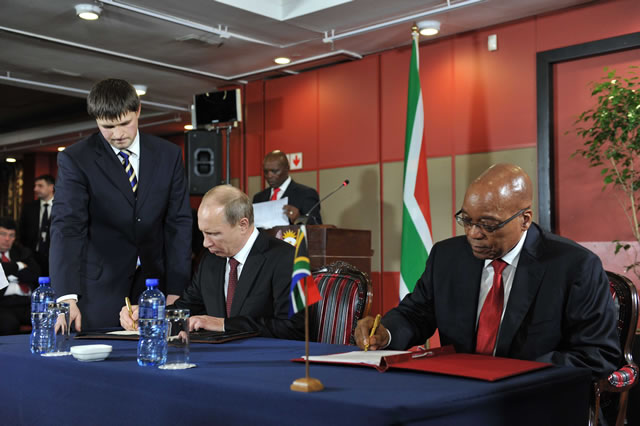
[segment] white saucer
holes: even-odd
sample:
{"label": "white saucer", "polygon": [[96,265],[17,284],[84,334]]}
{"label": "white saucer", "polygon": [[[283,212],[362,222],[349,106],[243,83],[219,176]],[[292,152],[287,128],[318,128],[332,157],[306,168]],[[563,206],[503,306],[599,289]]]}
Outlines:
{"label": "white saucer", "polygon": [[72,346],[70,349],[71,353],[77,360],[86,362],[95,361],[102,361],[108,357],[112,350],[112,346],[103,344],[95,344],[93,345],[86,345]]}

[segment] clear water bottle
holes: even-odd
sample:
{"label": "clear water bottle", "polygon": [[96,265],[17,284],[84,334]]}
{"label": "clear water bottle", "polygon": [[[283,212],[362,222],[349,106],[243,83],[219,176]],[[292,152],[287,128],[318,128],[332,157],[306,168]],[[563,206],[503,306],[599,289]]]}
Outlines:
{"label": "clear water bottle", "polygon": [[158,289],[158,279],[147,279],[146,284],[147,288],[141,295],[139,299],[139,312],[138,325],[140,333],[140,337],[138,347],[137,361],[140,366],[157,366],[162,365],[166,362],[167,352],[166,333],[165,310],[165,297],[162,292]]}
{"label": "clear water bottle", "polygon": [[31,316],[32,330],[30,338],[30,348],[32,353],[45,353],[51,351],[54,343],[53,336],[54,322],[47,311],[48,304],[55,301],[55,295],[50,283],[49,277],[39,277],[39,287],[32,293],[31,300]]}

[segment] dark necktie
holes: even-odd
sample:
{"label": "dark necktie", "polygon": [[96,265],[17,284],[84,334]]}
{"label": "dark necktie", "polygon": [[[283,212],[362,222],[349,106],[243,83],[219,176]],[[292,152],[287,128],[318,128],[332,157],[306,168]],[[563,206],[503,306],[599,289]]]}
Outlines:
{"label": "dark necktie", "polygon": [[118,155],[122,158],[121,162],[122,162],[124,168],[133,191],[134,195],[136,195],[137,188],[138,184],[137,178],[134,170],[130,163],[129,159],[131,152],[127,150],[119,151]]}
{"label": "dark necktie", "polygon": [[42,216],[40,228],[39,233],[39,238],[37,251],[43,255],[48,256],[49,248],[49,228],[50,224],[49,203],[43,203],[44,209]]}
{"label": "dark necktie", "polygon": [[492,355],[496,342],[501,319],[504,301],[504,293],[502,273],[507,264],[501,259],[496,259],[491,264],[494,270],[493,284],[484,302],[478,322],[477,332],[476,353],[488,355]]}
{"label": "dark necktie", "polygon": [[229,274],[227,294],[226,303],[226,309],[227,317],[230,317],[230,313],[233,299],[238,279],[237,268],[239,263],[234,257],[229,258],[230,269]]}
{"label": "dark necktie", "polygon": [[277,196],[278,192],[279,194],[280,188],[275,188],[273,191],[273,193],[270,199],[271,200],[276,200],[278,199]]}

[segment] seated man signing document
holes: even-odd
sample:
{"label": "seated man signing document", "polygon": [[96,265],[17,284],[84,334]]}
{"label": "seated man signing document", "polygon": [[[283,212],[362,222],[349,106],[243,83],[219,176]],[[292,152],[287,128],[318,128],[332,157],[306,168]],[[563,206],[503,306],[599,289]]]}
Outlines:
{"label": "seated man signing document", "polygon": [[[256,331],[260,336],[290,339],[304,339],[304,318],[300,313],[289,319],[289,291],[292,273],[294,248],[285,242],[261,233],[253,226],[253,206],[245,193],[229,185],[221,185],[213,188],[205,194],[198,210],[198,226],[204,237],[204,246],[210,252],[205,254],[191,283],[172,307],[191,310],[189,325],[190,330],[230,331]],[[131,331],[138,316],[138,307],[134,305],[132,316],[125,305],[120,312],[120,322],[123,328]]]}
{"label": "seated man signing document", "polygon": [[499,164],[488,169],[471,184],[465,195],[462,208],[456,215],[456,221],[464,227],[465,235],[448,239],[434,245],[427,261],[425,270],[412,292],[384,316],[373,336],[368,338],[374,320],[370,317],[364,318],[358,324],[355,335],[357,344],[362,348],[369,342],[369,349],[403,349],[422,344],[438,329],[442,345],[453,344],[457,352],[482,354],[590,368],[594,376],[606,375],[613,371],[621,356],[616,329],[616,316],[607,277],[597,256],[570,240],[545,232],[532,221],[532,185],[529,177],[519,166]]}

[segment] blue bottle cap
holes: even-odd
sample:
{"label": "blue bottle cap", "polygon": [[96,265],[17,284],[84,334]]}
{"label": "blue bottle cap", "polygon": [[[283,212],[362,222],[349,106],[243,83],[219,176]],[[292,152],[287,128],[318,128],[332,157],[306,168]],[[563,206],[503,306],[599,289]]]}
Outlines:
{"label": "blue bottle cap", "polygon": [[39,277],[38,279],[38,283],[41,284],[50,284],[50,278],[48,277]]}
{"label": "blue bottle cap", "polygon": [[149,278],[145,280],[146,286],[154,287],[159,285],[159,280],[155,278]]}

